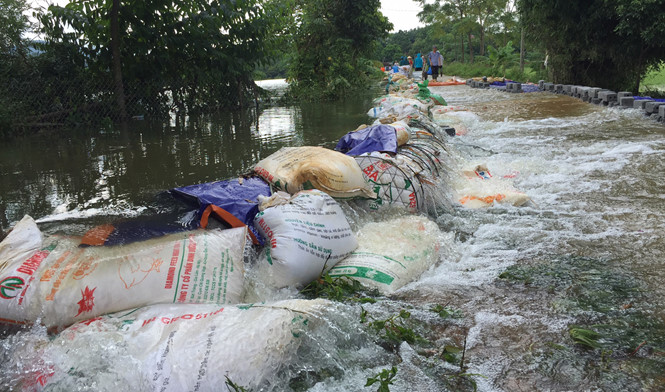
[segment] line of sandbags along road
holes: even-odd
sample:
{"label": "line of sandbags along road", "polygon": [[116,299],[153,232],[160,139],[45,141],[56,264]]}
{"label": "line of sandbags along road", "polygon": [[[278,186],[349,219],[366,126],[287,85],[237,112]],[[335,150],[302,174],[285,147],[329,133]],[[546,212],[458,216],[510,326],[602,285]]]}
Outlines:
{"label": "line of sandbags along road", "polygon": [[[440,244],[452,241],[452,234],[443,232],[427,215],[449,208],[486,207],[499,203],[521,205],[529,201],[527,196],[509,187],[506,179],[493,177],[482,164],[464,171],[450,145],[450,139],[471,132],[478,117],[460,107],[446,105],[443,97],[430,91],[426,84],[404,79],[387,82],[388,95],[377,98],[368,113],[373,120],[342,136],[334,150],[311,146],[283,148],[255,164],[253,176],[171,189],[171,194],[192,206],[182,227],[136,222],[95,227],[82,237],[43,234],[32,219],[26,216],[0,244],[0,322],[24,325],[38,323],[59,334],[54,338],[34,345],[17,346],[13,354],[19,363],[1,376],[3,384],[15,389],[38,390],[79,385],[82,379],[170,391],[191,390],[217,390],[226,377],[247,388],[265,388],[283,364],[293,359],[302,334],[321,326],[326,311],[333,311],[329,301],[293,299],[277,303],[269,294],[260,298],[261,305],[247,304],[257,297],[250,279],[257,279],[270,294],[286,287],[301,289],[324,274],[353,279],[388,296],[416,279],[441,260]],[[106,352],[103,365],[86,359],[98,352]],[[211,216],[217,218],[217,227],[205,229]],[[350,220],[345,212],[371,217]],[[107,353],[106,347],[114,347],[115,356]],[[254,243],[256,252],[247,251]]]}

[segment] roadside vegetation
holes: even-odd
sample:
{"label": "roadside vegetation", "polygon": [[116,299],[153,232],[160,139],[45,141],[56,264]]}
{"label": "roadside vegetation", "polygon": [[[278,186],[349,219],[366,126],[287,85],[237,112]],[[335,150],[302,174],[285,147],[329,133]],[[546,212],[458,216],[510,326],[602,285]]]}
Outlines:
{"label": "roadside vegetation", "polygon": [[37,9],[27,0],[0,0],[0,137],[60,127],[93,126],[100,127],[138,117],[166,121],[175,116],[193,116],[222,109],[254,108],[264,93],[253,81],[265,78],[287,78],[290,85],[287,98],[300,101],[337,100],[370,88],[383,76],[379,69],[409,55],[428,53],[435,44],[444,56],[443,73],[462,77],[483,76],[504,77],[523,82],[547,81],[657,94],[663,84],[658,69],[665,57],[664,3],[644,0],[542,2],[534,0],[421,0],[420,23],[408,30],[389,33],[393,26],[380,11],[380,1],[268,0],[262,1],[194,0],[186,3],[179,0],[84,0]]}

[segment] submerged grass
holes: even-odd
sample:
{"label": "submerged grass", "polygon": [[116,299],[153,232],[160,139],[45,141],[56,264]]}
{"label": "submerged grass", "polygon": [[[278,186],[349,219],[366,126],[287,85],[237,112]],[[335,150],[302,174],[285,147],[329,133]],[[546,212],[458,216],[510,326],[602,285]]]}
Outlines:
{"label": "submerged grass", "polygon": [[551,307],[576,318],[575,325],[569,325],[568,341],[550,344],[546,354],[558,361],[564,358],[568,361],[578,362],[592,374],[597,374],[599,385],[624,385],[629,388],[638,384],[645,390],[665,390],[665,342],[665,323],[653,315],[650,293],[632,274],[608,261],[579,257],[559,257],[550,261],[528,266],[513,265],[499,275],[500,281],[513,285],[520,285],[535,290],[543,290],[552,295]]}

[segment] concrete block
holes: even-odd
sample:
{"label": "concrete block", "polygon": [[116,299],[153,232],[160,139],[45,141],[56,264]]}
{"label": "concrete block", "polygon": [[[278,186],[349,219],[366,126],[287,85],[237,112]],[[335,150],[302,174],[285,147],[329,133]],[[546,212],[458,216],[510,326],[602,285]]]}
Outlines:
{"label": "concrete block", "polygon": [[597,105],[601,104],[602,100],[599,98],[592,98],[591,97],[590,102]]}
{"label": "concrete block", "polygon": [[660,121],[665,121],[665,105],[660,105],[658,109],[658,116]]}
{"label": "concrete block", "polygon": [[568,95],[571,95],[571,93],[573,86],[571,85],[564,85],[563,88],[563,92]]}
{"label": "concrete block", "polygon": [[577,97],[583,100],[588,101],[590,88],[582,86],[583,87],[578,87],[577,92]]}
{"label": "concrete block", "polygon": [[594,87],[590,87],[588,90],[588,95],[590,99],[597,98],[598,98],[598,93],[604,89]]}
{"label": "concrete block", "polygon": [[647,102],[644,107],[645,113],[650,114],[657,113],[658,111],[659,106],[663,105],[665,103],[661,102],[651,101],[652,102]]}
{"label": "concrete block", "polygon": [[513,83],[509,82],[507,82],[506,85],[506,91],[508,92],[512,92],[513,88]]}
{"label": "concrete block", "polygon": [[612,103],[618,102],[617,101],[617,93],[613,91],[607,90],[605,90],[598,93],[598,98],[601,99],[602,103],[607,106]]}
{"label": "concrete block", "polygon": [[561,94],[563,91],[563,85],[561,84],[556,84],[554,87],[554,92],[558,94]]}
{"label": "concrete block", "polygon": [[619,102],[622,107],[631,108],[633,108],[635,100],[633,96],[624,96],[620,98],[619,97]]}
{"label": "concrete block", "polygon": [[487,82],[483,82],[482,84],[483,86],[481,87],[488,89],[490,88],[491,83]]}
{"label": "concrete block", "polygon": [[544,83],[543,88],[544,91],[553,91],[554,87],[554,84],[552,83]]}
{"label": "concrete block", "polygon": [[539,85],[539,89],[542,90],[544,89],[544,85],[545,81],[543,80],[539,80],[538,85]]}
{"label": "concrete block", "polygon": [[645,107],[646,103],[651,102],[655,102],[652,100],[635,100],[634,103],[633,108],[640,109],[645,109]]}
{"label": "concrete block", "polygon": [[624,91],[617,93],[617,98],[619,102],[622,97],[631,97],[633,96],[632,92]]}

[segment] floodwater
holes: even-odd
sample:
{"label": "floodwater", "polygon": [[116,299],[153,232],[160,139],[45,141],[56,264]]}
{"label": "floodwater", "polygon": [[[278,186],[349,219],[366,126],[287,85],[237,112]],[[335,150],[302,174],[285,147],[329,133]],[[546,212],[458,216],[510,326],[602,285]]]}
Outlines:
{"label": "floodwater", "polygon": [[[378,383],[365,388],[366,380],[395,365],[397,370],[390,391],[665,391],[665,228],[665,126],[643,117],[640,111],[593,106],[569,97],[544,93],[516,94],[454,86],[430,88],[453,105],[463,105],[478,116],[466,118],[467,134],[449,139],[450,172],[483,163],[495,177],[504,177],[533,201],[523,208],[500,204],[481,209],[466,209],[456,202],[429,215],[445,234],[441,239],[439,261],[416,281],[374,303],[347,302],[331,305],[322,325],[304,336],[297,355],[288,358],[262,390],[287,391],[376,391]],[[0,146],[0,224],[4,231],[25,214],[33,215],[44,231],[79,234],[99,222],[160,212],[167,201],[161,191],[174,187],[232,177],[251,170],[253,164],[285,145],[320,145],[332,147],[339,137],[369,120],[365,115],[373,97],[353,97],[341,103],[262,108],[258,113],[222,114],[166,127],[138,121],[125,132],[110,130],[101,134],[81,130],[12,141]],[[111,344],[100,343],[77,350],[78,360],[58,358],[64,350],[55,350],[50,360],[77,363],[78,390],[117,390],[122,383],[104,383],[104,369],[119,369],[109,365],[123,360]],[[49,341],[44,330],[37,327],[2,340],[2,356],[15,360],[36,341]],[[420,338],[389,341],[384,330],[371,328],[371,321],[390,320],[405,335],[412,332]],[[369,217],[349,207],[345,209],[353,227],[385,217]],[[3,365],[3,385],[10,387],[21,368]],[[265,300],[288,298],[299,295],[293,291],[255,294]],[[97,363],[94,371],[85,372],[86,360]]]}

